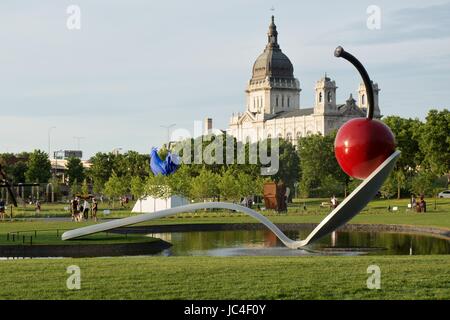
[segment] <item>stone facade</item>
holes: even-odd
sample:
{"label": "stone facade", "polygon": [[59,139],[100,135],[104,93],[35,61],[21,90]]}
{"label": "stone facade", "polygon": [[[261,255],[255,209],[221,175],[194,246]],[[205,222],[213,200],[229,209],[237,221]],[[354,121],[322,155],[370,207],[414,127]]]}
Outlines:
{"label": "stone facade", "polygon": [[[364,84],[360,84],[358,91],[358,105],[351,95],[344,104],[336,104],[336,83],[326,75],[315,83],[315,101],[313,107],[300,107],[300,82],[294,77],[292,64],[287,56],[281,52],[278,42],[278,34],[273,17],[269,26],[268,41],[263,53],[257,58],[253,66],[252,78],[248,82],[246,90],[246,107],[245,112],[232,115],[227,133],[235,137],[239,141],[249,141],[254,142],[268,138],[280,137],[290,141],[296,145],[297,138],[317,133],[326,134],[338,128],[344,123],[352,118],[365,116],[367,108],[367,98]],[[375,106],[374,117],[381,117],[378,103],[378,85],[373,83]]]}

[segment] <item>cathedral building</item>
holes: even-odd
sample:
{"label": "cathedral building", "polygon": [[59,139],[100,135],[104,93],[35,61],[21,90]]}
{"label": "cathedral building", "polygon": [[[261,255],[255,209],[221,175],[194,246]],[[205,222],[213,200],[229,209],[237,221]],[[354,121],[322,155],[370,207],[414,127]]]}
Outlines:
{"label": "cathedral building", "polygon": [[[336,82],[326,75],[315,83],[315,97],[314,106],[310,107],[301,106],[300,99],[301,89],[299,80],[294,77],[293,65],[289,59],[282,51],[278,42],[278,32],[272,16],[267,37],[267,43],[265,49],[258,57],[253,65],[252,76],[247,85],[246,92],[246,105],[245,112],[232,115],[227,133],[235,137],[239,141],[246,141],[255,142],[263,139],[276,137],[283,138],[295,144],[298,138],[317,133],[326,134],[338,128],[348,120],[358,117],[365,117],[367,108],[367,100],[365,86],[361,83],[358,89],[357,101],[350,95],[346,102],[342,104],[336,103]],[[378,104],[378,96],[379,90],[378,85],[373,83],[375,104],[374,117],[381,118],[380,111]]]}

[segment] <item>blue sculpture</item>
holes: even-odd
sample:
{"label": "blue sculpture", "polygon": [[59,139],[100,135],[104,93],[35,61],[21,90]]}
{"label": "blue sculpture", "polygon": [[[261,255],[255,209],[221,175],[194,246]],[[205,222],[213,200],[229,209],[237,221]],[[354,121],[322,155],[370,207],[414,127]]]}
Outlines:
{"label": "blue sculpture", "polygon": [[173,174],[179,167],[179,160],[178,155],[169,153],[164,161],[160,158],[157,152],[157,148],[153,147],[150,156],[150,167],[154,175],[163,174],[161,175],[167,176]]}

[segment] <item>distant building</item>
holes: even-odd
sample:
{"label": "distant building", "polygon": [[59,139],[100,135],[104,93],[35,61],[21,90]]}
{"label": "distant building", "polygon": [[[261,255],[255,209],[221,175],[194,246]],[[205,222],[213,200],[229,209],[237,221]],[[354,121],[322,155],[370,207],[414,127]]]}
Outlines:
{"label": "distant building", "polygon": [[122,148],[115,148],[110,152],[114,155],[116,155],[116,156],[121,154],[122,152]]}
{"label": "distant building", "polygon": [[60,150],[54,152],[54,158],[50,159],[51,165],[51,169],[53,176],[57,178],[61,183],[67,182],[66,176],[67,166],[68,159],[72,158],[76,158],[80,159],[83,166],[86,169],[90,168],[91,164],[88,160],[81,160],[82,156],[82,151],[78,150]]}
{"label": "distant building", "polygon": [[81,159],[83,154],[81,150],[60,150],[54,152],[54,159],[63,160],[65,160],[73,157]]}
{"label": "distant building", "polygon": [[[253,142],[268,138],[281,137],[296,144],[298,138],[317,133],[326,134],[338,128],[347,121],[353,118],[366,116],[367,106],[367,97],[364,84],[359,84],[357,102],[351,94],[345,103],[340,104],[336,103],[336,82],[326,75],[316,82],[315,89],[315,101],[313,107],[300,107],[300,81],[294,77],[293,66],[288,57],[282,52],[278,43],[278,33],[273,15],[267,36],[266,46],[253,65],[252,76],[247,85],[246,91],[246,108],[244,113],[232,114],[227,133],[233,136],[239,141],[248,141]],[[378,96],[379,90],[378,85],[373,83],[375,105],[374,116],[380,119],[381,115],[378,103]]]}

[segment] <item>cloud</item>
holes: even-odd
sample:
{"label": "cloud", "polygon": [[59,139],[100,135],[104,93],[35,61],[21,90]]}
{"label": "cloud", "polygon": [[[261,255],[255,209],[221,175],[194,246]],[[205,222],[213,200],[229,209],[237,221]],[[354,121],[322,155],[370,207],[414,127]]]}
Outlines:
{"label": "cloud", "polygon": [[[331,33],[327,33],[322,36],[317,37],[321,42],[327,39],[339,39],[344,43],[357,45],[397,43],[416,40],[431,39],[445,39],[450,37],[450,2],[422,7],[411,7],[399,9],[391,12],[385,11],[385,6],[380,6],[381,12],[381,28],[372,30],[368,29],[366,23],[367,16],[361,17],[361,19],[352,22],[340,28],[336,28],[336,32]],[[312,40],[312,44],[319,44],[318,40]]]}
{"label": "cloud", "polygon": [[449,2],[437,5],[426,4],[424,8],[415,7],[420,0],[397,1],[377,0],[382,12],[382,30],[371,31],[366,28],[366,4],[356,0],[345,2],[272,2],[259,0],[214,2],[204,0],[193,3],[184,1],[151,2],[144,0],[133,0],[128,2],[76,0],[82,9],[82,30],[69,32],[65,25],[67,0],[55,4],[48,0],[23,6],[12,0],[0,2],[1,22],[8,27],[0,31],[0,41],[6,45],[0,57],[1,72],[0,77],[0,108],[3,124],[0,128],[0,135],[5,136],[10,151],[36,147],[47,148],[47,127],[57,126],[52,139],[54,148],[73,148],[73,136],[86,136],[83,147],[87,154],[120,146],[128,149],[147,150],[148,146],[164,142],[166,135],[160,124],[177,123],[177,127],[190,128],[194,120],[212,117],[216,127],[227,128],[230,114],[245,110],[244,90],[254,61],[264,48],[271,6],[274,5],[281,47],[293,63],[302,87],[301,107],[311,106],[314,98],[314,82],[326,72],[338,82],[339,101],[345,101],[349,92],[354,92],[360,80],[358,74],[346,63],[335,58],[332,53],[337,45],[342,45],[361,59],[382,89],[380,100],[383,113],[403,111],[403,115],[424,114],[429,105],[438,105],[449,100],[445,85],[449,82],[450,56],[450,41],[441,41],[449,36],[450,29],[446,17],[449,11]]}

